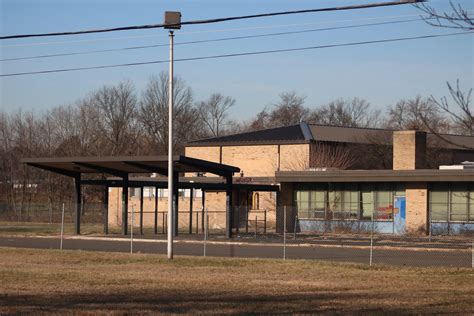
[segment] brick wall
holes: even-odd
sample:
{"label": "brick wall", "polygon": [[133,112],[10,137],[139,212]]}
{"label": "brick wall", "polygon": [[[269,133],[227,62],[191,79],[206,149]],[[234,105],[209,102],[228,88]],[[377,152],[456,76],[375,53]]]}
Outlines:
{"label": "brick wall", "polygon": [[426,167],[426,132],[418,131],[395,131],[393,134],[393,170],[412,170],[424,168]]}
{"label": "brick wall", "polygon": [[406,229],[407,233],[412,234],[423,234],[427,233],[428,229],[428,191],[426,183],[409,183],[406,188]]}

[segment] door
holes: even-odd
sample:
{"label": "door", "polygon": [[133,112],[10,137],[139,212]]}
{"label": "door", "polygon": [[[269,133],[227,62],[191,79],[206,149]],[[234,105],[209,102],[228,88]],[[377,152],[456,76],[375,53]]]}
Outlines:
{"label": "door", "polygon": [[404,196],[395,196],[394,199],[394,208],[393,210],[394,214],[393,223],[394,227],[393,232],[396,234],[404,234],[405,232],[406,220],[406,197]]}

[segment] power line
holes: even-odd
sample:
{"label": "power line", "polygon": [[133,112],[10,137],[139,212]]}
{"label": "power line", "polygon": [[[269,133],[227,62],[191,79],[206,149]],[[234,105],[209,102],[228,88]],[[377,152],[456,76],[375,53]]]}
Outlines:
{"label": "power line", "polygon": [[[381,16],[368,18],[335,20],[303,23],[281,24],[275,24],[258,26],[248,27],[230,28],[196,31],[180,32],[180,37],[184,35],[227,32],[238,31],[242,31],[264,29],[284,27],[307,26],[335,23],[352,22],[357,22],[373,20],[381,20],[414,17],[419,17],[419,14],[413,14],[409,15]],[[79,40],[65,41],[41,42],[22,44],[14,44],[2,45],[2,48],[29,47],[34,46],[53,45],[68,44],[83,43],[107,41],[129,39],[151,38],[162,37],[167,37],[169,34],[155,34],[151,35],[123,36],[108,38],[100,38]]]}
{"label": "power line", "polygon": [[[205,43],[226,41],[247,39],[278,36],[296,34],[335,30],[374,26],[406,23],[424,20],[420,18],[417,19],[383,22],[363,24],[333,27],[304,30],[272,33],[253,35],[221,38],[206,40],[201,40],[182,42],[175,43],[175,45],[184,45]],[[12,58],[0,59],[0,62],[13,61],[37,59],[59,57],[80,55],[102,53],[109,52],[144,49],[169,46],[169,44],[157,44],[151,45],[135,46],[111,49],[85,51],[81,52],[77,52],[54,54],[49,54],[33,56],[18,57]]]}
{"label": "power line", "polygon": [[[298,51],[321,49],[350,46],[356,46],[370,44],[394,42],[424,39],[444,37],[472,34],[474,33],[474,31],[470,31],[464,32],[430,35],[421,36],[387,39],[368,41],[325,45],[284,49],[237,53],[218,55],[195,57],[175,59],[175,62],[189,61],[213,59],[233,57],[278,53]],[[6,74],[1,74],[0,77],[8,77],[29,75],[33,75],[65,72],[86,70],[111,68],[135,66],[154,64],[168,63],[170,60],[158,60],[152,61],[140,62],[121,64],[84,67],[60,69],[38,71]]]}
{"label": "power line", "polygon": [[[208,24],[215,23],[238,20],[258,18],[287,15],[298,14],[322,12],[337,11],[352,10],[401,5],[420,2],[424,2],[426,0],[398,0],[400,1],[387,2],[383,2],[367,4],[334,7],[311,9],[298,10],[277,12],[258,14],[239,16],[203,20],[185,21],[180,23],[180,25],[189,25]],[[145,29],[162,28],[172,26],[171,24],[166,25],[164,24],[150,24],[146,25],[118,27],[105,29],[97,29],[78,31],[43,33],[22,34],[5,36],[1,36],[0,40],[36,37],[63,36],[84,34],[99,33]]]}

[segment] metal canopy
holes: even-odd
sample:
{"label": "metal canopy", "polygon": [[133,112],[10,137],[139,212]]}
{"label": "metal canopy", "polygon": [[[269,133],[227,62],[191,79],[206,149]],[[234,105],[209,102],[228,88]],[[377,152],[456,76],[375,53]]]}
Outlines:
{"label": "metal canopy", "polygon": [[[172,157],[172,161],[168,161],[168,156],[151,156],[93,157],[41,158],[26,158],[21,161],[27,165],[74,178],[76,195],[75,226],[75,233],[80,235],[81,209],[81,184],[99,184],[107,187],[113,185],[113,182],[88,180],[82,179],[82,174],[109,174],[121,179],[120,184],[122,188],[122,230],[124,235],[128,235],[128,190],[130,186],[130,174],[157,173],[166,176],[172,169],[173,175],[172,202],[173,213],[169,217],[173,223],[173,235],[178,235],[178,214],[179,210],[178,203],[179,173],[201,173],[208,172],[226,178],[226,184],[215,183],[212,187],[219,190],[226,190],[226,236],[230,238],[232,234],[232,188],[233,174],[240,172],[239,168],[231,166],[179,155]],[[142,228],[143,208],[143,203],[141,203],[140,219]],[[104,231],[108,231],[107,220],[104,216]],[[107,214],[108,205],[104,203],[104,214]]]}
{"label": "metal canopy", "polygon": [[[226,183],[221,177],[180,177],[178,187],[181,189],[202,189],[208,191],[226,191]],[[231,187],[236,190],[242,190],[266,192],[279,192],[279,185],[264,183],[235,183],[235,177]],[[167,188],[166,178],[162,177],[158,178],[130,178],[128,182],[129,187],[146,187]],[[123,187],[123,181],[119,178],[108,178],[110,179],[94,180],[81,180],[81,184],[86,185],[101,185],[109,187]]]}
{"label": "metal canopy", "polygon": [[[26,158],[21,161],[28,165],[67,176],[76,177],[81,174],[104,173],[123,178],[129,174],[150,173],[158,173],[163,175],[167,175],[168,167],[168,156],[132,156],[130,157],[124,156],[122,157],[73,157],[61,158],[57,157],[51,158]],[[223,176],[228,176],[241,171],[236,167],[179,155],[173,157],[173,167],[176,172],[181,173],[207,172]]]}

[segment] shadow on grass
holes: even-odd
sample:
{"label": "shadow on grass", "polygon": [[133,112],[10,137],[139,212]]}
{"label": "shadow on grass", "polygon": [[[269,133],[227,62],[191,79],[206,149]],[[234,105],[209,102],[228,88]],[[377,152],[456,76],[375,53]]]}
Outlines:
{"label": "shadow on grass", "polygon": [[[463,310],[454,310],[448,305],[432,301],[432,304],[418,305],[414,301],[407,304],[395,304],[391,298],[386,295],[379,295],[371,293],[368,300],[368,293],[352,293],[320,291],[309,293],[300,293],[281,295],[277,292],[273,295],[261,295],[249,294],[234,295],[230,293],[210,291],[192,292],[185,289],[181,291],[173,290],[158,289],[154,291],[123,291],[119,293],[93,294],[82,294],[72,293],[68,295],[9,295],[0,296],[0,313],[5,312],[24,313],[101,312],[138,313],[144,312],[161,313],[208,313],[212,314],[231,313],[244,313],[248,314],[261,313],[341,313],[362,314],[369,313],[398,314],[436,312],[463,312]],[[458,302],[460,306],[470,307],[469,302]]]}

